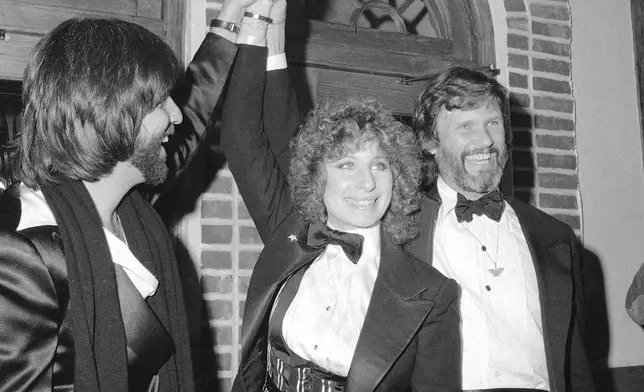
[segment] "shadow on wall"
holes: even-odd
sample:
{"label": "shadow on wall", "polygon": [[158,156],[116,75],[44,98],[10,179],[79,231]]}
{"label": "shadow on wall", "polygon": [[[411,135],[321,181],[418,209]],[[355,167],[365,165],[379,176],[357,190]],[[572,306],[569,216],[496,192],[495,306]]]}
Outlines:
{"label": "shadow on wall", "polygon": [[[531,150],[533,148],[532,123],[532,117],[528,109],[530,105],[530,98],[528,95],[511,93],[509,99],[510,114],[506,120],[506,129],[510,130],[505,140],[509,140],[512,147],[511,152],[511,160],[506,167],[504,175],[504,179],[511,179],[503,182],[503,189],[506,194],[509,189],[513,189],[513,195],[520,200],[532,205],[537,204],[532,191],[535,186],[535,171],[536,165],[534,159],[534,155]],[[515,191],[514,187],[521,188]]]}
{"label": "shadow on wall", "polygon": [[208,138],[201,143],[193,158],[186,168],[183,176],[179,177],[170,189],[155,203],[155,207],[161,216],[174,238],[176,251],[184,292],[192,351],[197,392],[217,392],[226,390],[226,387],[221,385],[218,376],[218,371],[221,367],[214,352],[216,344],[214,331],[211,330],[209,322],[210,318],[204,299],[200,279],[200,273],[186,246],[177,238],[173,229],[182,218],[193,212],[200,197],[217,178],[217,174],[224,167],[225,157],[219,148],[220,144],[219,140],[221,135],[218,125],[212,120],[220,118],[220,110],[212,116],[208,132]]}
{"label": "shadow on wall", "polygon": [[[627,392],[616,388],[612,373],[608,367],[608,358],[610,346],[609,329],[603,271],[601,262],[595,254],[578,244],[581,253],[584,284],[584,298],[585,304],[579,315],[583,323],[582,330],[586,350],[592,369],[594,379],[598,392]],[[510,112],[509,121],[511,125],[512,157],[511,168],[505,172],[511,176],[514,186],[520,188],[514,191],[514,196],[527,203],[537,205],[534,191],[536,176],[536,164],[534,160],[533,143],[532,115],[528,109],[530,105],[530,96],[523,94],[511,93],[509,98]]]}
{"label": "shadow on wall", "polygon": [[600,259],[590,250],[582,248],[582,256],[584,283],[585,313],[583,314],[585,345],[590,364],[592,369],[597,391],[606,392],[617,392],[613,376],[608,366],[608,357],[610,349],[609,328],[603,271]]}

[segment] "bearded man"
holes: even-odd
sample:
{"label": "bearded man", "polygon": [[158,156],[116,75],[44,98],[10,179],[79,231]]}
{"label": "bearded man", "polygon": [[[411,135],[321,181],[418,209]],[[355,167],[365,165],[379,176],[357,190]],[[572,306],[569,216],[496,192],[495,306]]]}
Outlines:
{"label": "bearded man", "polygon": [[237,50],[234,34],[244,9],[255,0],[227,0],[181,81],[180,62],[162,39],[138,24],[116,19],[72,19],[61,23],[38,42],[26,65],[23,87],[23,119],[15,147],[16,182],[0,198],[0,391],[153,392],[190,392],[195,390],[185,304],[172,241],[161,220],[149,201],[135,188],[140,184],[161,185],[169,174],[168,165],[185,168],[206,128],[226,81]]}
{"label": "bearded man", "polygon": [[461,286],[460,308],[462,321],[463,362],[462,366],[464,391],[530,390],[559,392],[588,392],[594,389],[581,333],[580,313],[582,309],[581,265],[576,248],[575,234],[570,227],[535,208],[514,198],[500,193],[499,186],[509,153],[507,131],[505,125],[506,89],[495,80],[480,72],[462,67],[454,67],[432,76],[417,101],[414,112],[414,126],[427,156],[427,183],[422,186],[423,200],[420,214],[421,234],[406,247],[420,259],[427,261],[448,277],[455,279]]}

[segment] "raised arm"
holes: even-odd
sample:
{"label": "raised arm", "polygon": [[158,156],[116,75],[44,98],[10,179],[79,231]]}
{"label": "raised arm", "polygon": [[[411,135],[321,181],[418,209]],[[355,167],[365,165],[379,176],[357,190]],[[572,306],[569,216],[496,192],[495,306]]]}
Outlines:
{"label": "raised arm", "polygon": [[292,88],[286,62],[285,47],[285,30],[286,0],[276,0],[271,8],[270,16],[273,21],[267,28],[267,37],[268,57],[266,84],[264,95],[264,130],[269,141],[269,145],[277,160],[279,168],[286,177],[290,158],[289,149],[289,144],[297,130],[301,119],[296,100],[295,93]]}
{"label": "raised arm", "polygon": [[222,118],[222,146],[237,185],[263,241],[267,242],[273,230],[291,210],[285,178],[278,166],[277,161],[270,148],[268,140],[264,132],[262,119],[263,95],[266,79],[266,48],[240,45],[240,50],[231,77],[229,91],[225,100]]}
{"label": "raised arm", "polygon": [[[233,61],[237,52],[237,46],[234,42],[235,34],[220,27],[212,27],[200,46],[188,67],[184,77],[173,92],[172,97],[182,111],[183,117],[183,122],[175,127],[175,134],[166,145],[170,170],[169,183],[183,171],[194,154],[200,141],[204,139],[212,114],[217,106],[228,78]],[[230,23],[238,23],[245,8],[256,0],[226,0],[223,5],[217,17],[219,21]]]}
{"label": "raised arm", "polygon": [[[242,42],[230,80],[230,85],[224,105],[222,119],[222,146],[237,185],[263,241],[267,242],[275,228],[292,210],[285,178],[271,149],[265,132],[262,113],[266,78],[267,49],[263,46],[266,42],[266,30],[258,29],[257,20],[249,20],[246,26],[243,21],[238,42]],[[268,14],[271,2],[260,2],[254,5],[268,5],[268,9],[252,9],[257,13]]]}

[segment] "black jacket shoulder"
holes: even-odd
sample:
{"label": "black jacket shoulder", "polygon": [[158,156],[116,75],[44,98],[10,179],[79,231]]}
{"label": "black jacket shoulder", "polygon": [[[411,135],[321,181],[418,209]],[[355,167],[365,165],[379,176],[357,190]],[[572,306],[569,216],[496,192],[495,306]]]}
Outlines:
{"label": "black jacket shoulder", "polygon": [[20,221],[21,213],[21,204],[19,196],[19,189],[16,183],[15,185],[9,187],[0,194],[0,230],[8,230],[6,231],[16,230]]}

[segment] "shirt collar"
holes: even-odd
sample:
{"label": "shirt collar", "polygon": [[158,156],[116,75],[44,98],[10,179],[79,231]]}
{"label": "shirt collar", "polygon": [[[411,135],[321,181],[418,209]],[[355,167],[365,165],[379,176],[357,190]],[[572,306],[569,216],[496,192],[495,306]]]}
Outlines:
{"label": "shirt collar", "polygon": [[439,176],[437,182],[437,188],[441,201],[441,207],[438,214],[437,222],[442,223],[446,218],[455,208],[457,201],[457,192],[454,190]]}
{"label": "shirt collar", "polygon": [[134,285],[144,298],[154,295],[158,287],[158,281],[152,274],[134,255],[126,244],[108,230],[104,228],[109,249],[114,263],[119,265],[123,268]]}
{"label": "shirt collar", "polygon": [[26,186],[21,182],[19,186],[19,191],[22,211],[19,224],[16,230],[19,231],[32,227],[43,226],[57,226],[54,216],[46,202],[45,198],[41,190],[35,190]]}
{"label": "shirt collar", "polygon": [[[142,296],[145,298],[154,294],[158,286],[158,280],[141,263],[128,248],[128,246],[106,229],[103,227],[111,254],[113,262],[122,266],[126,273]],[[55,218],[41,190],[34,190],[21,183],[19,187],[22,213],[17,231],[23,230],[31,227],[44,226],[58,226]]]}

